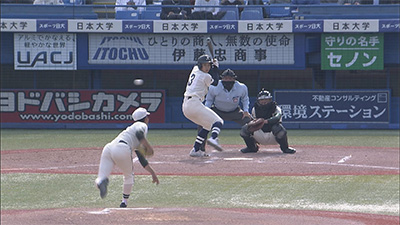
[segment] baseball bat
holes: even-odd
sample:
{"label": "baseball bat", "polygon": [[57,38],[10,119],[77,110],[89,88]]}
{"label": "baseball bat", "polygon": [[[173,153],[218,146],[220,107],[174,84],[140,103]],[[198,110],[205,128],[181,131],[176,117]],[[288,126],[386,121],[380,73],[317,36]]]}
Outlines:
{"label": "baseball bat", "polygon": [[214,58],[213,46],[211,40],[211,39],[209,36],[207,39],[207,45],[209,50],[211,54],[211,57]]}

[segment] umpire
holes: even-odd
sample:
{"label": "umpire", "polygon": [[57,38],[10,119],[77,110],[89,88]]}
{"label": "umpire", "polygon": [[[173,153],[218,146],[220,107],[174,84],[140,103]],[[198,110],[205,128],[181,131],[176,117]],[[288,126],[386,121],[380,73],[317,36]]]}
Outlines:
{"label": "umpire", "polygon": [[[246,85],[236,80],[237,77],[233,70],[227,69],[220,75],[221,79],[216,86],[210,86],[206,99],[205,105],[210,108],[215,112],[225,121],[234,121],[242,126],[252,120],[251,119],[249,111],[249,104],[248,89]],[[239,105],[241,102],[243,109]],[[204,144],[201,148],[204,149]]]}
{"label": "umpire", "polygon": [[[232,121],[236,122],[242,126],[247,123],[251,120],[249,110],[249,104],[248,89],[246,85],[236,80],[237,77],[233,70],[227,68],[221,75],[221,79],[216,86],[210,86],[209,91],[206,97],[205,105],[210,108],[218,114],[223,120]],[[240,108],[239,103],[242,103],[243,109]]]}

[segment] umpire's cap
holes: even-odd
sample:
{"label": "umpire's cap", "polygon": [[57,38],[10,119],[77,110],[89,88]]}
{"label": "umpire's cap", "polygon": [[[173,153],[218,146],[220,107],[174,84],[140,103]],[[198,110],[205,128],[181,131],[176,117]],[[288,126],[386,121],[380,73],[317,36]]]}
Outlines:
{"label": "umpire's cap", "polygon": [[232,77],[236,79],[237,77],[233,70],[229,69],[227,69],[221,74],[221,78],[227,76],[228,76]]}

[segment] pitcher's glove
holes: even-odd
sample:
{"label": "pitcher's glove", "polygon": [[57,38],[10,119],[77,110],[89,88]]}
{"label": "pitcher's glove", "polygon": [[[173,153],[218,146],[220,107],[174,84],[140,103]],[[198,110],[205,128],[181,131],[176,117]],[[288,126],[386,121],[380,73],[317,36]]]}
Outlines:
{"label": "pitcher's glove", "polygon": [[137,149],[137,151],[145,157],[148,158],[153,156],[153,154],[150,154],[148,150],[147,150],[141,143]]}
{"label": "pitcher's glove", "polygon": [[251,121],[247,124],[248,130],[248,131],[252,133],[262,128],[264,124],[264,119],[262,118],[258,118],[256,119],[255,119]]}

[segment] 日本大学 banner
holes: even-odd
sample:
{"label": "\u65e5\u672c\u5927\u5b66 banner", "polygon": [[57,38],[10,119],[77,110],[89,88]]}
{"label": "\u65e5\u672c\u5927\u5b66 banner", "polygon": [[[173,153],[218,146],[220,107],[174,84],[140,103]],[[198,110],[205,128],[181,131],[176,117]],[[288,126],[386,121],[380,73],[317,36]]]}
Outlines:
{"label": "\u65e5\u672c\u5927\u5b66 banner", "polygon": [[282,110],[283,116],[283,121],[287,123],[364,123],[389,123],[390,105],[390,90],[340,90],[334,91],[312,90],[275,90],[274,95],[275,99]]}
{"label": "\u65e5\u672c\u5927\u5b66 banner", "polygon": [[345,33],[341,34],[321,34],[321,69],[324,70],[383,70],[384,66],[383,52],[384,46],[384,36],[382,33],[366,34],[352,33],[350,34]]}
{"label": "\u65e5\u672c\u5927\u5b66 banner", "polygon": [[199,56],[203,54],[210,54],[206,40],[210,37],[213,47],[213,54],[221,63],[237,65],[279,65],[284,64],[289,65],[295,63],[294,54],[294,34],[278,33],[272,34],[216,34],[212,35],[202,34],[89,34],[89,64],[101,64],[116,65],[120,64],[139,65],[165,64],[182,65],[196,63]]}
{"label": "\u65e5\u672c\u5927\u5b66 banner", "polygon": [[165,90],[70,90],[3,90],[0,92],[1,104],[1,123],[133,123],[131,113],[139,107],[145,107],[151,114],[151,123],[165,123]]}

